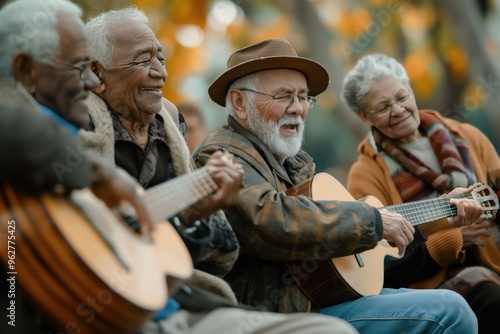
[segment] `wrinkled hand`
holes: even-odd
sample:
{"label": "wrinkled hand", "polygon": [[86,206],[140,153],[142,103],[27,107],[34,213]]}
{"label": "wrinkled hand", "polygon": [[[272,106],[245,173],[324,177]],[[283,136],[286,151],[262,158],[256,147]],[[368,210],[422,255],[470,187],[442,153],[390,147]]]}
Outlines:
{"label": "wrinkled hand", "polygon": [[141,228],[141,233],[145,236],[149,236],[154,226],[147,212],[141,196],[142,188],[136,181],[136,180],[123,170],[115,167],[109,164],[99,157],[92,156],[93,167],[91,185],[90,187],[93,193],[103,201],[109,208],[117,208],[124,204],[129,204],[135,209],[135,213],[140,224]]}
{"label": "wrinkled hand", "polygon": [[[456,206],[457,210],[457,215],[453,217],[447,218],[451,226],[455,227],[459,227],[469,225],[475,223],[482,223],[485,219],[480,216],[484,213],[479,203],[473,199],[464,199],[450,198],[450,204]],[[475,188],[471,186],[467,188],[456,188],[447,195],[448,197],[469,193]]]}
{"label": "wrinkled hand", "polygon": [[208,160],[207,165],[216,167],[213,172],[212,177],[219,187],[219,188],[215,193],[211,195],[211,200],[220,204],[219,210],[237,204],[238,200],[239,190],[241,189],[244,171],[241,165],[232,161],[232,156],[229,157],[218,151],[211,155],[210,159]]}
{"label": "wrinkled hand", "polygon": [[218,150],[211,155],[205,167],[209,168],[211,177],[219,188],[213,193],[195,204],[183,212],[183,216],[191,222],[209,215],[217,210],[226,208],[237,204],[244,174],[243,169],[241,165],[232,161],[232,156],[226,155]]}
{"label": "wrinkled hand", "polygon": [[484,221],[482,222],[462,227],[461,230],[463,241],[463,248],[474,246],[484,246],[486,242],[482,239],[479,239],[479,237],[489,237],[491,234],[488,228],[492,226],[490,221]]}
{"label": "wrinkled hand", "polygon": [[390,212],[385,209],[380,209],[381,216],[383,221],[384,233],[383,238],[387,240],[390,243],[395,244],[399,251],[399,255],[402,256],[403,255],[408,244],[413,241],[415,230],[414,228],[404,217],[397,213]]}
{"label": "wrinkled hand", "polygon": [[469,193],[475,188],[472,186],[470,186],[466,188],[462,187],[459,187],[455,188],[445,196],[449,197],[452,197],[463,194]]}

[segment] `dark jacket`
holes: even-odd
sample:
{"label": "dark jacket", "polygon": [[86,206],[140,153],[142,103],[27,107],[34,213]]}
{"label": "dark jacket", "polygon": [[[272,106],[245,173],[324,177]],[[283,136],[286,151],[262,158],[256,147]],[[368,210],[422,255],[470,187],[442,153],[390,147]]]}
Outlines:
{"label": "dark jacket", "polygon": [[349,255],[373,248],[382,237],[383,233],[382,221],[378,210],[366,204],[357,202],[325,201],[315,201],[305,196],[286,196],[285,190],[306,180],[315,174],[315,166],[311,157],[301,150],[297,155],[280,164],[261,141],[248,132],[230,116],[227,125],[214,131],[200,144],[194,154],[195,161],[201,166],[206,162],[210,154],[217,150],[223,150],[232,153],[245,170],[244,184],[239,197],[239,205],[225,212],[240,242],[241,248],[240,255],[233,269],[225,278],[232,286],[240,302],[272,311],[285,313],[306,311],[308,304],[307,297],[296,287],[284,261],[293,260],[316,259],[319,251],[329,257]]}
{"label": "dark jacket", "polygon": [[[91,163],[86,155],[79,151],[77,138],[66,129],[42,113],[38,105],[21,84],[11,81],[1,81],[0,86],[0,154],[1,158],[0,167],[0,186],[11,185],[25,191],[49,191],[56,185],[62,185],[68,190],[83,188],[90,184],[91,176]],[[0,333],[41,333],[43,320],[39,311],[33,307],[32,303],[21,287],[16,282],[15,301],[15,328],[9,325],[7,321],[2,321],[0,328]],[[11,307],[12,300],[5,292],[0,299],[0,304],[3,310]],[[0,279],[4,282],[13,276],[7,274],[3,263],[0,267]],[[16,247],[15,243],[20,239],[18,224],[15,241],[11,246]],[[2,221],[2,226],[7,232],[7,221]],[[7,250],[7,236],[5,236],[3,244]]]}
{"label": "dark jacket", "polygon": [[44,188],[51,187],[57,184],[62,184],[68,189],[82,188],[90,185],[91,164],[88,158],[77,146],[77,139],[67,130],[42,113],[38,105],[24,88],[20,84],[8,81],[0,82],[0,137],[0,153],[2,157],[0,165],[0,179],[4,182],[23,184],[25,189]]}

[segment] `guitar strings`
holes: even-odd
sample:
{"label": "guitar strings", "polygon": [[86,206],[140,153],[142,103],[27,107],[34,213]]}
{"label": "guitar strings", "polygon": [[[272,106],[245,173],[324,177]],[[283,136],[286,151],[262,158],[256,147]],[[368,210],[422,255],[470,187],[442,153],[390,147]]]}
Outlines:
{"label": "guitar strings", "polygon": [[[456,215],[457,213],[457,208],[449,203],[450,198],[443,197],[441,198],[425,200],[414,203],[409,203],[401,204],[385,207],[388,211],[400,213],[402,215],[413,225],[418,225],[427,222]],[[472,196],[468,194],[462,194],[464,195],[455,196],[455,198],[472,198]]]}
{"label": "guitar strings", "polygon": [[202,198],[214,192],[218,187],[210,175],[210,171],[208,167],[198,169],[147,189],[144,195],[145,204],[151,217],[154,222],[160,222],[173,216],[183,209],[195,203]]}
{"label": "guitar strings", "polygon": [[[406,203],[383,207],[389,211],[402,214],[406,219],[410,221],[412,225],[417,225],[442,218],[454,216],[457,214],[457,208],[448,201],[452,198],[461,198],[476,199],[470,194],[462,194],[452,197],[440,197],[442,198],[424,200],[413,203]],[[477,192],[482,196],[480,204],[481,204],[486,215],[491,215],[493,211],[496,213],[497,204],[490,196],[486,196],[484,192]],[[495,210],[486,210],[487,207],[494,209]]]}

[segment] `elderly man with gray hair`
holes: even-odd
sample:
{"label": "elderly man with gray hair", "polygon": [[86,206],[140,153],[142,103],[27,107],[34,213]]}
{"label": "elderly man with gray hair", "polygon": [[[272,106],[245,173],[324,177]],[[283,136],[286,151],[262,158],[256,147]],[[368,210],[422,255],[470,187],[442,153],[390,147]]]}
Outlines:
{"label": "elderly man with gray hair", "polygon": [[[89,99],[91,123],[87,131],[81,131],[81,139],[89,149],[99,152],[138,179],[143,187],[148,188],[192,171],[190,153],[184,138],[186,125],[183,118],[172,103],[162,97],[162,89],[167,77],[163,48],[148,24],[148,19],[141,10],[132,7],[105,12],[87,22],[92,56],[91,70],[99,77],[100,83]],[[351,326],[340,320],[303,314],[283,315],[259,312],[248,307],[237,307],[233,293],[227,284],[216,276],[223,277],[231,268],[239,251],[239,244],[221,209],[228,207],[236,203],[242,179],[241,165],[223,162],[222,152],[217,152],[208,159],[219,165],[227,166],[226,173],[216,180],[220,188],[208,197],[178,214],[172,221],[179,221],[179,231],[183,236],[195,262],[198,269],[193,278],[170,299],[164,309],[141,329],[147,333],[267,333],[350,333],[355,332]],[[199,229],[206,227],[213,232],[213,237],[204,237],[202,231],[185,235],[185,227]]]}
{"label": "elderly man with gray hair", "polygon": [[[317,174],[314,161],[308,153],[301,149],[306,119],[319,94],[328,88],[329,76],[325,68],[313,60],[298,56],[291,43],[283,39],[268,39],[240,48],[229,57],[226,70],[213,81],[208,90],[211,99],[227,110],[227,124],[211,132],[192,155],[199,166],[204,165],[207,157],[215,151],[222,150],[232,153],[245,169],[245,187],[240,190],[238,205],[224,210],[242,246],[242,250],[237,262],[225,278],[231,285],[241,303],[262,305],[269,311],[284,313],[302,312],[308,310],[345,319],[361,333],[473,333],[477,331],[477,320],[463,298],[451,291],[384,289],[376,281],[370,262],[377,263],[364,252],[374,249],[382,239],[394,243],[401,255],[407,248],[422,242],[426,236],[423,231],[413,226],[400,214],[377,208],[365,202],[350,200],[340,183],[331,177]],[[458,214],[451,223],[458,226],[473,222],[481,216],[480,206],[468,200],[457,200]],[[369,287],[378,286],[369,292],[358,282],[367,277]],[[379,258],[381,271],[385,255]]]}
{"label": "elderly man with gray hair", "polygon": [[[2,103],[0,122],[2,126],[0,152],[5,159],[0,169],[2,210],[1,215],[2,245],[2,281],[10,281],[11,291],[2,295],[2,304],[9,316],[1,322],[0,333],[25,333],[48,332],[54,328],[76,331],[79,327],[73,319],[85,320],[76,310],[84,299],[100,291],[98,286],[89,287],[78,270],[85,268],[77,254],[68,242],[48,237],[50,230],[61,236],[58,226],[64,226],[71,230],[75,223],[72,215],[61,218],[53,215],[63,203],[68,208],[67,194],[76,189],[88,187],[109,206],[114,208],[124,200],[134,205],[140,221],[152,228],[137,190],[138,183],[125,173],[118,173],[116,168],[96,155],[87,155],[77,144],[77,128],[88,122],[88,111],[84,102],[89,90],[97,86],[97,78],[89,69],[89,48],[81,9],[73,3],[63,0],[23,0],[9,3],[0,10],[0,99]],[[53,203],[51,212],[42,197]],[[74,298],[79,293],[83,293],[83,299]],[[60,261],[64,256],[68,261]],[[59,220],[61,225],[54,224]]]}

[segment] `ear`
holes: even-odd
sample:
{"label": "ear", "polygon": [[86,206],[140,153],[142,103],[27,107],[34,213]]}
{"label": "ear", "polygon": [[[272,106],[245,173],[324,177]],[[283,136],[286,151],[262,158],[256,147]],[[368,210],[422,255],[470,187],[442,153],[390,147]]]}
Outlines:
{"label": "ear", "polygon": [[373,123],[371,119],[369,114],[366,112],[362,111],[358,109],[354,112],[360,117],[362,121],[370,126],[373,126]]}
{"label": "ear", "polygon": [[104,92],[106,87],[102,77],[104,70],[104,69],[101,64],[95,61],[91,61],[90,68],[93,73],[97,76],[99,80],[99,84],[98,85],[94,91],[96,94],[100,95]]}
{"label": "ear", "polygon": [[22,53],[17,53],[14,57],[12,61],[12,73],[16,81],[21,83],[29,92],[30,94],[34,94],[36,90],[36,86],[38,77],[39,76],[40,66],[37,62],[27,55]]}
{"label": "ear", "polygon": [[247,99],[245,94],[243,94],[240,90],[234,89],[232,89],[228,91],[229,101],[232,105],[234,111],[237,117],[242,120],[246,120],[248,116],[247,113],[246,106],[247,108]]}

